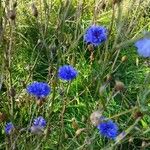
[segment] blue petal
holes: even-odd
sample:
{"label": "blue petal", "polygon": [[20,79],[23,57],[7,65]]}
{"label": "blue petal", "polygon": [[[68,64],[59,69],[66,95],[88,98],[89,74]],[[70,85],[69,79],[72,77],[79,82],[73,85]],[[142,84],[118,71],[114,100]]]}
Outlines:
{"label": "blue petal", "polygon": [[93,25],[89,27],[86,32],[84,36],[84,41],[87,43],[93,44],[94,46],[98,46],[99,45],[103,42],[106,41],[107,37],[107,32],[106,28],[105,28],[101,26],[100,26]]}
{"label": "blue petal", "polygon": [[51,91],[51,89],[47,83],[41,82],[33,82],[33,83],[27,86],[27,92],[30,94],[39,98],[43,98],[47,96],[48,96]]}
{"label": "blue petal", "polygon": [[100,123],[97,128],[98,128],[101,134],[106,137],[111,139],[115,139],[117,137],[118,133],[118,128],[117,124],[116,124],[111,120],[107,121],[105,121]]}
{"label": "blue petal", "polygon": [[137,46],[137,51],[139,55],[144,57],[147,58],[145,57],[150,57],[150,38],[145,38],[138,40],[135,44],[136,48]]}
{"label": "blue petal", "polygon": [[13,122],[10,122],[5,125],[5,130],[6,134],[10,134],[14,127],[15,126],[11,123]]}
{"label": "blue petal", "polygon": [[33,125],[36,126],[43,128],[46,127],[46,120],[41,116],[37,117],[39,118],[34,119]]}
{"label": "blue petal", "polygon": [[65,66],[61,66],[58,71],[58,77],[63,80],[69,81],[74,79],[74,77],[75,79],[77,75],[77,71],[70,65],[63,65]]}

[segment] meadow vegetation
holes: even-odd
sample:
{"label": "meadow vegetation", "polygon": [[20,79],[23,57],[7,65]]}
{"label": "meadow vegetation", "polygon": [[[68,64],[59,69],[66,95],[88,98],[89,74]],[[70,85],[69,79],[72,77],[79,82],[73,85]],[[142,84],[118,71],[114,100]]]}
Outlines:
{"label": "meadow vegetation", "polygon": [[[150,61],[148,57],[144,58],[138,54],[135,42],[144,37],[150,37],[150,0],[46,0],[32,1],[26,0],[2,0],[0,3],[0,149],[15,150],[109,150],[150,150],[150,83]],[[107,38],[97,46],[85,41],[84,37],[87,31],[92,25],[100,26],[106,29]],[[115,137],[111,138],[100,131],[100,125],[110,120],[112,128],[117,126],[117,135],[113,133]],[[35,91],[29,86],[37,82],[49,84],[42,94]],[[63,65],[69,65],[73,67],[68,69],[74,73],[67,77],[65,73],[66,68],[60,69]],[[37,127],[39,116],[44,118],[40,118],[42,128]],[[37,84],[35,90],[46,85]]]}

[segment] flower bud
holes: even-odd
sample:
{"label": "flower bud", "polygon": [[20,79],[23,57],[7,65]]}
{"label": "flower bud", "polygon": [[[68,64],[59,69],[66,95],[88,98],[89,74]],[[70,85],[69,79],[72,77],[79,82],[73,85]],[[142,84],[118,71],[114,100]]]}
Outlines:
{"label": "flower bud", "polygon": [[10,20],[15,20],[16,16],[16,11],[14,10],[9,10],[8,13],[8,18],[12,19]]}
{"label": "flower bud", "polygon": [[125,87],[124,83],[120,81],[116,81],[115,88],[114,86],[115,91],[123,91]]}
{"label": "flower bud", "polygon": [[143,117],[143,113],[139,111],[137,111],[136,113],[135,111],[134,118],[135,119],[136,119],[140,117]]}
{"label": "flower bud", "polygon": [[127,57],[125,54],[121,59],[122,62],[126,62],[128,58]]}
{"label": "flower bud", "polygon": [[7,117],[7,115],[1,112],[0,113],[0,123],[6,121]]}
{"label": "flower bud", "polygon": [[37,8],[34,3],[32,3],[31,8],[33,16],[38,17],[38,12]]}
{"label": "flower bud", "polygon": [[72,127],[77,130],[79,127],[79,126],[75,118],[72,118]]}
{"label": "flower bud", "polygon": [[88,45],[88,50],[91,52],[95,51],[94,50],[94,46],[91,44]]}
{"label": "flower bud", "polygon": [[100,118],[102,117],[102,112],[98,111],[94,111],[90,116],[91,123],[95,126],[99,125],[99,124],[101,120]]}
{"label": "flower bud", "polygon": [[37,101],[36,99],[36,103],[38,106],[42,106],[44,102],[43,100],[38,99]]}
{"label": "flower bud", "polygon": [[107,74],[106,77],[106,82],[109,82],[113,80],[111,79],[113,79],[111,74]]}

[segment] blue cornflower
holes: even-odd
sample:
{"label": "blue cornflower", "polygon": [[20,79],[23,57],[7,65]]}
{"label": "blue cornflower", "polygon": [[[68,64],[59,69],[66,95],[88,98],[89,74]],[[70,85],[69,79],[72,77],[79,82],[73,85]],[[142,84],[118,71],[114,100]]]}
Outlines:
{"label": "blue cornflower", "polygon": [[31,84],[27,86],[27,92],[32,95],[38,98],[43,98],[47,96],[48,96],[51,91],[51,89],[47,83],[41,82],[35,82],[31,83]]}
{"label": "blue cornflower", "polygon": [[42,116],[38,116],[40,117],[35,118],[33,122],[33,124],[30,129],[31,133],[39,135],[43,134],[44,129],[46,126],[46,121]]}
{"label": "blue cornflower", "polygon": [[118,133],[118,128],[117,124],[112,121],[113,120],[109,120],[107,121],[101,122],[97,127],[102,135],[106,137],[111,139],[115,139],[117,137]]}
{"label": "blue cornflower", "polygon": [[39,118],[34,119],[33,126],[36,126],[42,128],[46,127],[46,120],[41,116],[37,117]]}
{"label": "blue cornflower", "polygon": [[93,25],[89,27],[86,32],[84,36],[84,41],[87,43],[95,45],[93,46],[98,46],[99,45],[103,42],[106,41],[107,37],[107,32],[106,28],[105,28],[102,26]]}
{"label": "blue cornflower", "polygon": [[146,57],[150,57],[150,38],[145,38],[138,40],[135,44],[136,48],[137,46],[137,51],[140,56]]}
{"label": "blue cornflower", "polygon": [[13,126],[12,122],[10,122],[5,125],[5,130],[6,134],[10,134],[14,128],[14,124]]}
{"label": "blue cornflower", "polygon": [[74,79],[77,75],[78,74],[76,70],[70,65],[63,65],[65,66],[61,66],[58,71],[58,77],[62,79],[63,80],[69,81]]}

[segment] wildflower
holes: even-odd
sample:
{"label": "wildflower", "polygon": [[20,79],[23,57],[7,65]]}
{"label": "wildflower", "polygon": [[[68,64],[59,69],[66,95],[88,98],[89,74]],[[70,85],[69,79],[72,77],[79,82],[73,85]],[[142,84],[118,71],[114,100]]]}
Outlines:
{"label": "wildflower", "polygon": [[108,120],[108,121],[101,122],[97,127],[102,135],[106,137],[111,139],[115,139],[117,136],[118,132],[118,128],[117,124],[115,124],[112,120]]}
{"label": "wildflower", "polygon": [[43,133],[44,129],[46,126],[46,120],[41,116],[37,117],[39,118],[34,119],[33,124],[30,129],[31,133],[37,134],[40,135]]}
{"label": "wildflower", "polygon": [[150,57],[150,38],[145,38],[138,40],[135,44],[136,48],[137,46],[137,51],[139,55],[144,57],[147,58],[145,57]]}
{"label": "wildflower", "polygon": [[101,26],[93,25],[89,27],[86,32],[84,36],[84,41],[87,43],[95,45],[93,46],[98,46],[99,45],[103,42],[106,41],[107,37],[107,32],[106,28],[105,28]]}
{"label": "wildflower", "polygon": [[39,118],[34,119],[33,125],[36,126],[38,126],[42,128],[46,127],[46,120],[41,116],[37,117]]}
{"label": "wildflower", "polygon": [[31,83],[29,86],[28,84],[27,91],[28,93],[38,98],[43,98],[47,96],[48,96],[51,91],[51,89],[47,83],[41,82],[35,82]]}
{"label": "wildflower", "polygon": [[5,125],[5,130],[6,134],[10,134],[13,130],[14,128],[14,124],[13,126],[12,122],[10,122]]}
{"label": "wildflower", "polygon": [[58,71],[58,77],[62,79],[63,80],[69,81],[74,79],[77,75],[77,71],[70,65],[63,65],[65,66],[61,66]]}

